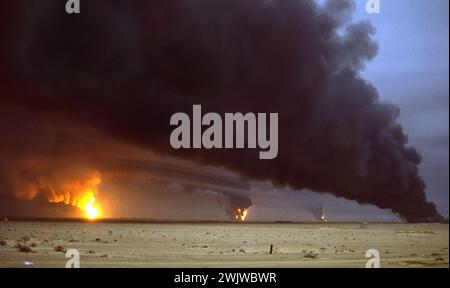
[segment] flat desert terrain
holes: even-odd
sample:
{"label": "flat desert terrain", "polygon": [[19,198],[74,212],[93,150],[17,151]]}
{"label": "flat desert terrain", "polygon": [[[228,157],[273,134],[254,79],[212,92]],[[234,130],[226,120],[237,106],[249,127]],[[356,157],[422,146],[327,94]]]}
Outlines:
{"label": "flat desert terrain", "polygon": [[[0,267],[25,267],[25,261],[33,263],[31,267],[57,267],[64,268],[67,260],[64,253],[65,249],[78,249],[81,267],[260,267],[264,268],[281,267],[364,267],[367,260],[364,255],[368,249],[377,249],[380,253],[381,267],[449,267],[449,224],[409,224],[397,223],[393,224],[357,223],[275,223],[271,224],[255,223],[124,223],[45,222],[9,222],[0,222]],[[274,253],[269,253],[272,244]]]}

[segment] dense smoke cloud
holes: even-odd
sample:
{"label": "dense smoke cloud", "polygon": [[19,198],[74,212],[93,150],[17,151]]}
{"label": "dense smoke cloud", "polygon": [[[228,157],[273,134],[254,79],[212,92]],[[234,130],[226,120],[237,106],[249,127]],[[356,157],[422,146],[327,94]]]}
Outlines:
{"label": "dense smoke cloud", "polygon": [[[328,193],[348,199],[389,209],[410,221],[442,221],[433,204],[426,201],[424,181],[417,175],[421,157],[415,149],[407,146],[407,137],[397,121],[399,110],[396,106],[380,102],[376,88],[360,77],[359,70],[377,54],[377,45],[370,39],[375,30],[368,22],[351,23],[352,1],[339,0],[327,1],[322,8],[313,1],[240,0],[130,1],[84,1],[80,15],[65,14],[63,1],[36,0],[32,1],[3,1],[0,7],[2,42],[0,65],[2,103],[44,113],[53,113],[72,121],[95,128],[120,141],[162,154],[190,159],[202,164],[222,166],[253,180],[270,180],[273,184]],[[176,112],[190,113],[193,104],[201,104],[204,112],[279,112],[279,154],[275,160],[259,161],[255,150],[172,150],[169,141],[171,115]]]}

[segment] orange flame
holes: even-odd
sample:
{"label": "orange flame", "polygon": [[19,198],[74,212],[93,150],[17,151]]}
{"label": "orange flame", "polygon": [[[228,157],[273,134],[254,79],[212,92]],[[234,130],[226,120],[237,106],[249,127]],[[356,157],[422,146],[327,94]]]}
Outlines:
{"label": "orange flame", "polygon": [[100,216],[100,209],[97,203],[93,193],[91,191],[87,191],[86,195],[81,198],[78,202],[77,207],[81,209],[82,210],[85,217],[91,220],[94,220]]}
{"label": "orange flame", "polygon": [[238,208],[235,212],[235,220],[240,221],[245,221],[248,215],[249,211],[249,209],[244,209]]}
{"label": "orange flame", "polygon": [[101,217],[102,213],[101,209],[95,197],[98,193],[98,187],[101,182],[101,174],[97,171],[90,173],[84,181],[70,181],[64,182],[55,189],[51,189],[47,186],[47,193],[48,201],[52,203],[66,203],[64,204],[75,206],[81,210],[84,217],[90,220],[94,220]]}

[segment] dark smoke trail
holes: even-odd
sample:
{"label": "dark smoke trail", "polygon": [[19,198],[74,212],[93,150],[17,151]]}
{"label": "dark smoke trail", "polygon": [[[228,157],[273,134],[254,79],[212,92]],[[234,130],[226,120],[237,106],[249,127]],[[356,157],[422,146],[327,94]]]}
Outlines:
{"label": "dark smoke trail", "polygon": [[315,221],[321,221],[323,220],[322,217],[324,214],[324,208],[322,204],[311,204],[305,207],[307,211],[311,213],[311,214],[314,218]]}
{"label": "dark smoke trail", "polygon": [[[368,22],[350,23],[354,3],[343,0],[333,0],[320,7],[313,1],[256,0],[252,1],[226,0],[84,1],[81,15],[69,15],[53,0],[3,1],[0,8],[2,39],[0,66],[2,104],[23,106],[33,110],[52,111],[102,130],[122,141],[161,153],[192,159],[200,163],[222,166],[255,180],[270,180],[274,184],[329,193],[341,197],[390,209],[410,222],[443,220],[433,204],[426,201],[424,181],[418,176],[418,166],[422,158],[414,148],[407,146],[407,137],[398,123],[399,108],[380,102],[376,88],[360,77],[359,70],[377,54],[377,45],[370,39],[375,30]],[[279,112],[279,155],[274,161],[259,161],[255,150],[192,150],[174,151],[169,144],[169,117],[176,112],[190,112],[193,104],[201,104],[205,112]]]}

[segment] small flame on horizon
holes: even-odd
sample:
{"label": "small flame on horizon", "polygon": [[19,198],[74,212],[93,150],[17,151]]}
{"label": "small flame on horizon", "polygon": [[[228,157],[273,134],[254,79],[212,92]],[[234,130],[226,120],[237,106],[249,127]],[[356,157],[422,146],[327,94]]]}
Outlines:
{"label": "small flame on horizon", "polygon": [[327,219],[324,212],[322,211],[320,218],[321,221],[323,222],[327,222]]}
{"label": "small flame on horizon", "polygon": [[249,209],[244,209],[238,208],[235,212],[235,220],[238,221],[245,221],[248,215],[249,211]]}

